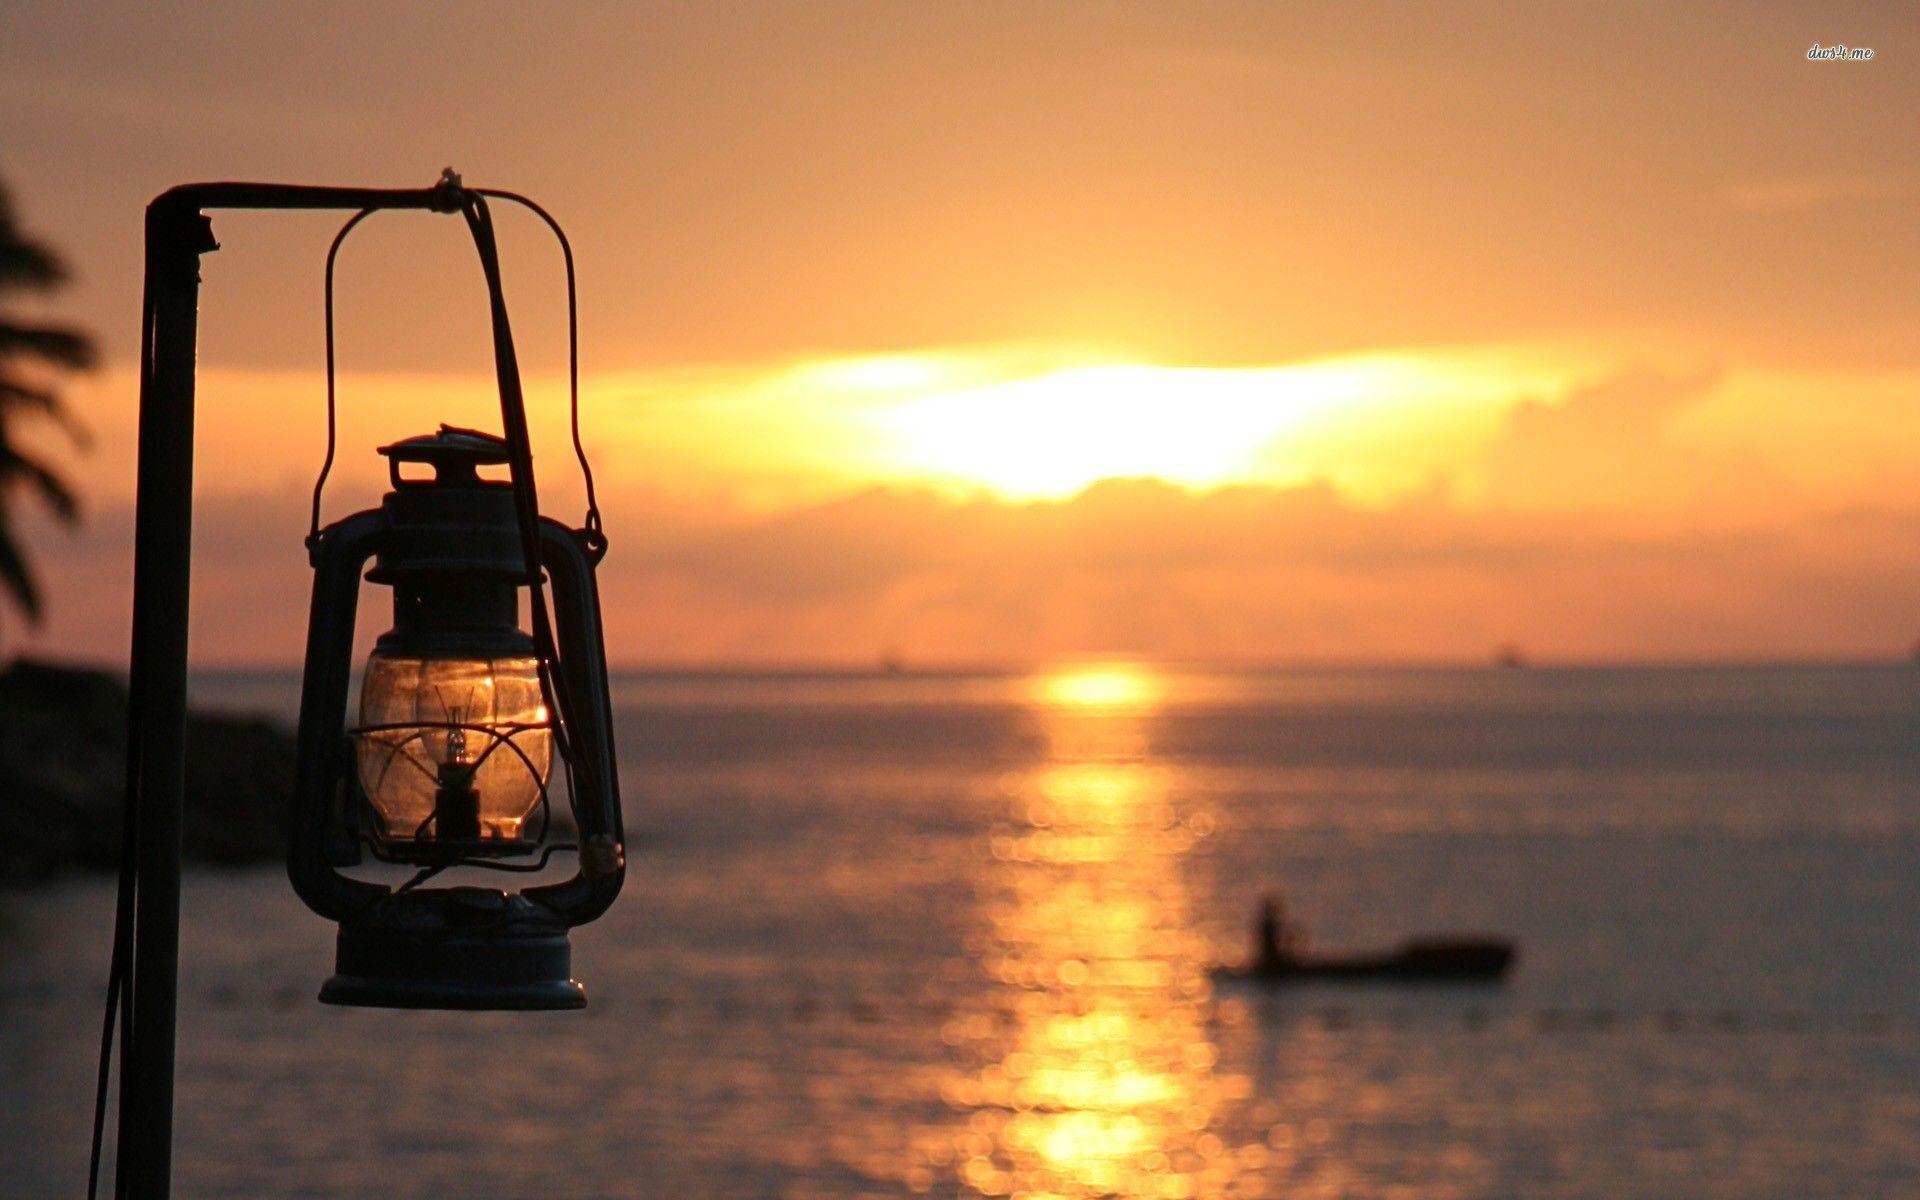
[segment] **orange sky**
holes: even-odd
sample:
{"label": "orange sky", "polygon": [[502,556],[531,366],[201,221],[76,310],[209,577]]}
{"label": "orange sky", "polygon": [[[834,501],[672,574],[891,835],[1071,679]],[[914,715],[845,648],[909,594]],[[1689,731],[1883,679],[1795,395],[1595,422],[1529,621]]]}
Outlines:
{"label": "orange sky", "polygon": [[[75,467],[90,497],[91,523],[72,539],[29,521],[49,581],[50,619],[28,645],[110,661],[125,643],[140,206],[168,184],[203,177],[425,185],[442,165],[537,196],[567,223],[581,258],[588,432],[616,545],[605,574],[612,648],[620,662],[1020,661],[1064,655],[1477,660],[1509,640],[1545,659],[1885,656],[1920,637],[1920,221],[1920,85],[1909,61],[1920,22],[1908,5],[1699,7],[1611,4],[1378,7],[1249,4],[330,6],[325,17],[237,3],[198,7],[14,4],[0,42],[0,167],[29,226],[68,249],[80,282],[53,307],[101,331],[110,367],[74,390],[98,443]],[[319,266],[333,223],[321,217],[219,216],[222,250],[205,261],[197,661],[283,663],[297,656],[305,602],[302,504],[321,445]],[[333,514],[378,498],[372,446],[446,420],[487,419],[483,295],[458,223],[396,214],[371,222],[342,257],[343,464]],[[506,217],[508,283],[533,391],[550,510],[578,511],[559,431],[559,272],[533,223]],[[1871,63],[1807,62],[1814,41],[1874,47]]]}

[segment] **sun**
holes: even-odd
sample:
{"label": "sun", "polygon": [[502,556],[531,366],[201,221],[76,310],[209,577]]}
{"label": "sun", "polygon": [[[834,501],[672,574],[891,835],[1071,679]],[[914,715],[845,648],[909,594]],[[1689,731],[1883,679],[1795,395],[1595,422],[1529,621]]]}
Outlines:
{"label": "sun", "polygon": [[633,375],[608,386],[630,414],[631,449],[744,510],[772,512],[881,485],[1022,503],[1068,500],[1103,479],[1151,479],[1198,492],[1233,486],[1292,487],[1324,483],[1355,504],[1383,506],[1422,490],[1477,453],[1521,398],[1562,394],[1580,365],[1555,348],[1404,349],[1302,362],[1261,365],[1175,365],[1128,357],[1124,351],[1073,345],[1006,345],[791,360],[778,365]]}
{"label": "sun", "polygon": [[1117,364],[1080,367],[903,401],[884,417],[894,437],[891,457],[901,465],[931,475],[973,481],[1011,498],[1062,497],[1104,478],[1149,476],[1184,485],[1213,486],[1248,473],[1264,445],[1312,418],[1329,399],[1290,380],[1276,380],[1261,372]]}
{"label": "sun", "polygon": [[1115,361],[1070,365],[1013,378],[901,390],[873,414],[887,460],[895,469],[923,478],[980,486],[1011,500],[1066,498],[1103,479],[1149,477],[1199,490],[1243,482],[1298,483],[1330,474],[1327,446],[1345,427],[1383,420],[1383,412],[1432,393],[1447,382],[1431,364],[1384,356],[1265,367],[1199,367]]}

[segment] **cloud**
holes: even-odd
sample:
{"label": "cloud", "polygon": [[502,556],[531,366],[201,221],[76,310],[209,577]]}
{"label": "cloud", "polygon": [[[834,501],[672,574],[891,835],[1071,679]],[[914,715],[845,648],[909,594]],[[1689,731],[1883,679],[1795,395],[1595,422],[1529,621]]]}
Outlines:
{"label": "cloud", "polygon": [[[891,650],[913,662],[1028,661],[1073,654],[1134,654],[1213,659],[1479,660],[1500,642],[1518,642],[1540,658],[1610,659],[1893,655],[1905,649],[1920,621],[1920,509],[1895,504],[1740,524],[1647,526],[1606,513],[1470,509],[1435,491],[1384,509],[1357,508],[1327,486],[1229,488],[1200,494],[1152,480],[1109,480],[1063,502],[960,501],[923,491],[879,490],[762,518],[673,507],[659,498],[623,494],[607,512],[614,545],[601,576],[611,650],[618,662],[866,663]],[[194,658],[203,663],[292,663],[301,651],[309,577],[299,543],[304,496],[289,490],[204,500],[196,527]],[[54,603],[41,648],[111,662],[123,654],[131,515],[120,504],[99,512],[83,536],[67,540],[29,529],[43,555]],[[371,589],[362,619],[368,636],[386,625],[378,589]]]}
{"label": "cloud", "polygon": [[1543,656],[1579,658],[1799,657],[1898,653],[1920,615],[1920,573],[1904,567],[1920,513],[1898,509],[1733,528],[1645,530],[1600,514],[1531,514],[1462,508],[1432,495],[1385,510],[1355,509],[1326,487],[1234,488],[1201,495],[1153,481],[1108,481],[1062,503],[957,503],[920,493],[876,492],[733,530],[684,529],[662,544],[632,546],[609,564],[609,593],[644,598],[628,615],[656,653],[779,661],[863,661],[888,648],[920,661],[1029,660],[1053,655],[1119,653],[1208,658],[1478,659],[1499,642],[1517,641]]}
{"label": "cloud", "polygon": [[[1749,452],[1700,436],[1699,414],[1727,397],[1720,374],[1623,370],[1556,399],[1522,402],[1431,486],[1384,505],[1363,503],[1330,482],[1192,490],[1153,479],[1107,479],[1065,499],[1019,503],[904,486],[879,487],[759,513],[645,480],[618,455],[600,481],[613,548],[602,575],[610,649],[620,663],[865,663],[893,651],[913,662],[1026,661],[1071,654],[1134,654],[1213,659],[1482,659],[1494,645],[1517,641],[1539,658],[1797,657],[1899,653],[1920,622],[1920,511],[1906,490],[1805,500]],[[193,654],[200,663],[292,663],[302,648],[309,576],[299,543],[306,524],[306,480],[228,475],[229,490],[202,494],[196,519]],[[47,651],[112,662],[124,656],[132,519],[127,498],[107,493],[78,537],[67,538],[33,517],[23,531],[45,560],[51,619],[34,644]],[[387,623],[375,588],[362,615],[369,635]],[[334,497],[336,513],[374,483],[361,478]]]}
{"label": "cloud", "polygon": [[1685,415],[1713,397],[1723,378],[1717,370],[1678,374],[1631,368],[1588,385],[1551,404],[1533,399],[1517,405],[1484,449],[1479,470],[1460,475],[1465,489],[1489,505],[1528,511],[1600,511],[1637,513],[1641,522],[1699,521],[1728,512],[1742,513],[1783,494],[1770,469],[1750,453],[1685,438],[1679,430]]}

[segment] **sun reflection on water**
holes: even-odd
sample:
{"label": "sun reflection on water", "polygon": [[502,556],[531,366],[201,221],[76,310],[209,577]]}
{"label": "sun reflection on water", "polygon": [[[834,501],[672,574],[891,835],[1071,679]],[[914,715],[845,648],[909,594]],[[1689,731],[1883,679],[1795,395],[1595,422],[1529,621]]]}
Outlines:
{"label": "sun reflection on water", "polygon": [[1038,677],[1032,690],[1034,697],[1044,710],[1065,709],[1125,709],[1145,711],[1157,708],[1166,695],[1162,678],[1146,668],[1128,662],[1082,666],[1050,673]]}
{"label": "sun reflection on water", "polygon": [[1150,725],[1165,688],[1153,672],[1129,665],[1078,668],[1036,679],[1032,695],[1049,751],[1044,759],[1003,785],[1007,817],[993,832],[976,957],[993,986],[979,1007],[955,1013],[943,1032],[956,1064],[942,1095],[965,1118],[963,1131],[933,1152],[972,1190],[985,1195],[1083,1197],[1185,1197],[1223,1194],[1237,1172],[1241,1152],[1213,1132],[1216,1110],[1247,1095],[1247,1079],[1215,1073],[1216,1051],[1207,1031],[1207,948],[1191,926],[1185,856],[1211,827],[1211,815],[1181,801],[1178,772],[1149,756]]}

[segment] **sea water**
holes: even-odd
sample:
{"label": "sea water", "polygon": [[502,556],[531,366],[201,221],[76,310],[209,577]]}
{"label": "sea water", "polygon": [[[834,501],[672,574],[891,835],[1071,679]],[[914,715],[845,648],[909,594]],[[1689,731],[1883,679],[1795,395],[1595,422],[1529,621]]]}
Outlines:
{"label": "sea water", "polygon": [[[592,1005],[574,1014],[463,1014],[330,1009],[313,1000],[331,965],[331,928],[302,910],[278,869],[188,873],[185,900],[175,1171],[180,1197],[1102,1197],[1920,1197],[1920,669],[1890,666],[1623,669],[1226,671],[1132,663],[997,674],[627,675],[614,699],[630,840],[627,891],[609,916],[575,934],[575,965]],[[74,1196],[82,1186],[112,883],[85,878],[0,899],[0,1196]],[[1265,992],[1213,981],[1208,966],[1244,955],[1255,905],[1273,891],[1321,948],[1379,948],[1415,932],[1483,932],[1517,939],[1519,965],[1501,987],[1304,986]],[[297,680],[237,674],[196,679],[198,700],[291,717]]]}

